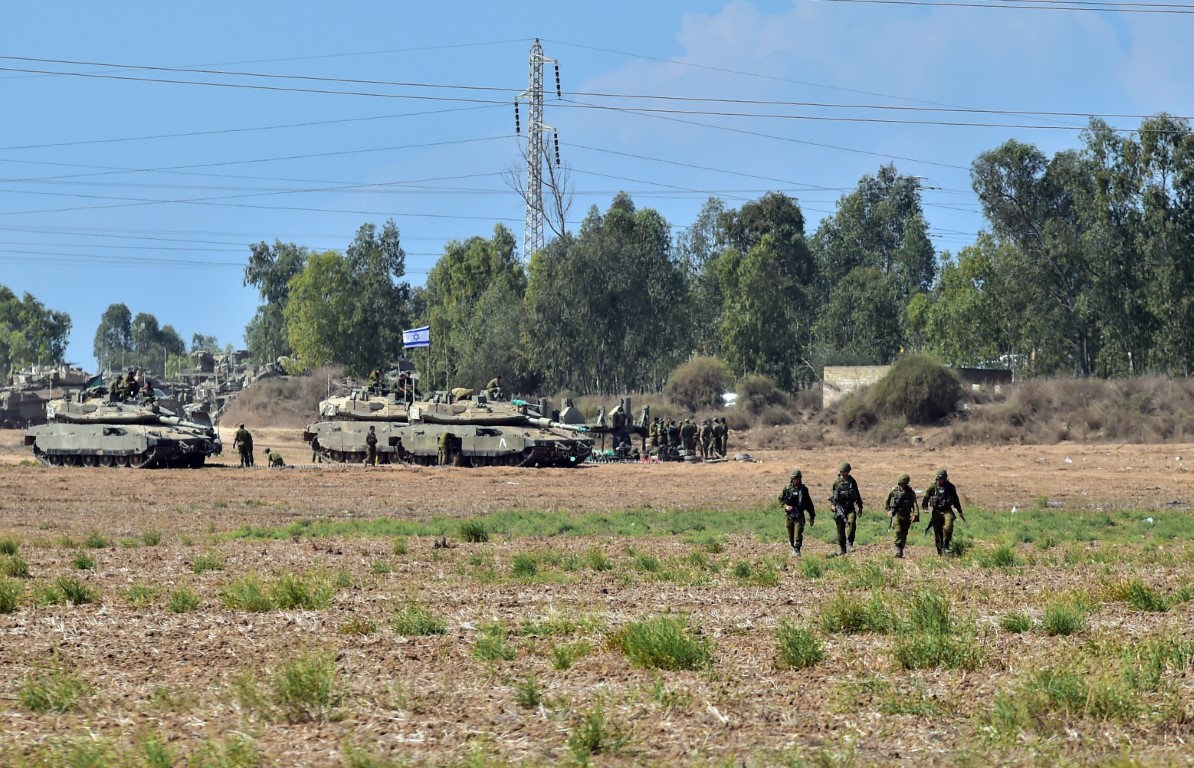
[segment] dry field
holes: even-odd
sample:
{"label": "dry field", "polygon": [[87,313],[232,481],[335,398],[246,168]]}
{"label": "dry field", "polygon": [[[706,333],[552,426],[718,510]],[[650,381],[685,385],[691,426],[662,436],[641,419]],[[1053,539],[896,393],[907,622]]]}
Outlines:
{"label": "dry field", "polygon": [[[606,765],[1190,764],[1194,734],[1194,543],[1193,446],[1008,446],[999,448],[757,451],[755,463],[594,466],[571,470],[327,467],[140,471],[29,466],[18,432],[0,433],[0,553],[0,608],[0,650],[0,764],[33,765],[473,765],[591,763]],[[806,535],[805,557],[797,561],[780,542],[783,516],[774,500],[796,466],[821,499],[842,459],[851,460],[869,508],[877,510],[897,473],[908,471],[918,489],[944,464],[965,498],[969,523],[959,525],[962,556],[937,559],[929,539],[914,529],[910,559],[893,560],[881,511],[864,516],[857,553],[833,558],[828,513]],[[308,459],[293,431],[256,430],[257,448],[280,447],[289,462]],[[466,542],[466,520],[489,532],[488,542]]]}

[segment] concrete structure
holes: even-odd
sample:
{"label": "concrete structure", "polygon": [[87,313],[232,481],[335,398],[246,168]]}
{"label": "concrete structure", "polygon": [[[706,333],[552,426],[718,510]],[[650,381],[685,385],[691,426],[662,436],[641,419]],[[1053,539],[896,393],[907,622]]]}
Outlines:
{"label": "concrete structure", "polygon": [[[847,394],[875,383],[885,376],[891,365],[880,366],[825,366],[823,376],[823,394],[822,407],[828,407],[834,404]],[[1013,371],[1006,369],[953,368],[964,387],[975,389],[985,386],[999,387],[1012,384],[1013,378]]]}

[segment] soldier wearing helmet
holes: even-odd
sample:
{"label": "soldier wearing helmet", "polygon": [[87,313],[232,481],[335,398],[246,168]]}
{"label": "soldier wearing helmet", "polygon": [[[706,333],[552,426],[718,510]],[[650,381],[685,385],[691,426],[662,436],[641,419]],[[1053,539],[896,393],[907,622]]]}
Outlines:
{"label": "soldier wearing helmet", "polygon": [[922,498],[921,507],[931,511],[930,527],[933,531],[938,555],[947,555],[950,551],[956,509],[956,515],[965,521],[960,501],[955,486],[949,481],[947,470],[943,468],[937,471],[934,485],[929,487]]}
{"label": "soldier wearing helmet", "polygon": [[794,554],[799,557],[801,552],[805,519],[803,514],[808,513],[809,525],[815,524],[815,511],[811,496],[807,487],[802,482],[802,474],[800,470],[796,470],[791,473],[789,484],[784,488],[779,497],[779,501],[783,504],[786,514],[788,536],[790,545]]}
{"label": "soldier wearing helmet", "polygon": [[915,491],[910,488],[910,478],[908,474],[903,474],[898,478],[896,486],[892,488],[885,502],[885,508],[888,512],[892,523],[889,528],[894,527],[896,531],[895,544],[897,558],[903,558],[906,544],[908,531],[912,523],[919,520],[916,508],[916,498]]}
{"label": "soldier wearing helmet", "polygon": [[834,506],[834,518],[838,531],[838,540],[841,556],[854,549],[857,517],[863,513],[863,503],[856,480],[851,476],[852,467],[848,462],[844,462],[838,467],[839,478],[834,482],[829,499]]}

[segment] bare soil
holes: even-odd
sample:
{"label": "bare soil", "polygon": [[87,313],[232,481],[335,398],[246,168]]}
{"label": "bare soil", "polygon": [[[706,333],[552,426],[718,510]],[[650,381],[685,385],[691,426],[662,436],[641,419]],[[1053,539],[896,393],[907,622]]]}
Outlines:
{"label": "bare soil", "polygon": [[[947,587],[978,623],[986,661],[975,671],[904,672],[893,664],[886,636],[826,636],[827,660],[803,671],[778,669],[774,630],[784,621],[815,626],[820,606],[849,585],[837,578],[808,579],[779,545],[734,536],[714,559],[726,563],[782,562],[778,586],[745,583],[725,569],[697,585],[662,582],[632,568],[638,556],[681,563],[695,548],[686,537],[505,539],[438,549],[431,538],[413,537],[401,555],[390,538],[232,539],[220,536],[244,526],[279,526],[305,519],[466,517],[509,509],[602,513],[631,508],[741,510],[771,505],[795,467],[821,499],[842,460],[850,460],[868,506],[876,510],[895,477],[906,470],[920,489],[945,465],[968,505],[989,514],[1056,504],[1080,514],[1092,509],[1187,509],[1194,500],[1194,445],[1048,446],[751,451],[756,461],[707,464],[614,464],[559,470],[329,467],[240,470],[229,454],[208,469],[145,471],[30,466],[18,432],[0,433],[0,536],[18,539],[30,572],[19,608],[0,617],[0,701],[4,714],[0,756],[49,754],[63,740],[98,739],[120,752],[151,731],[164,737],[176,755],[193,755],[231,733],[247,733],[272,765],[342,765],[349,746],[401,762],[450,764],[477,755],[548,766],[576,758],[568,739],[597,704],[629,740],[619,751],[594,756],[602,764],[773,764],[799,753],[812,759],[851,758],[859,764],[1032,763],[1112,759],[1125,750],[1146,763],[1188,763],[1189,724],[1095,723],[1076,718],[1044,741],[987,744],[977,723],[1000,690],[1027,669],[1056,662],[1097,635],[1130,640],[1174,627],[1188,633],[1194,614],[1188,602],[1167,613],[1139,614],[1120,604],[1103,604],[1085,636],[1013,635],[997,631],[998,617],[1071,589],[1096,589],[1114,568],[1171,587],[1190,578],[1189,562],[1141,569],[1092,563],[1060,571],[1039,565],[999,572],[940,563],[919,538],[900,570],[904,583],[932,580]],[[333,654],[343,698],[333,718],[306,724],[272,720],[237,702],[234,681],[248,673],[264,681],[280,662],[317,649]],[[665,612],[686,615],[715,649],[711,672],[664,672],[636,669],[608,643],[609,634],[629,621]],[[245,574],[343,572],[351,582],[325,610],[249,613],[223,608],[219,590]],[[32,712],[20,702],[22,684],[55,661],[95,686],[82,708],[62,714]],[[485,625],[499,621],[507,628],[559,616],[591,619],[587,627],[559,637],[512,636],[515,659],[488,663],[474,649]],[[595,547],[610,556],[612,570],[551,571],[553,578],[522,580],[511,577],[513,558],[525,552],[583,556]],[[884,714],[877,698],[849,699],[842,684],[872,675],[891,680],[901,695],[928,696],[944,715]],[[413,600],[446,619],[447,635],[400,637],[388,625],[394,608]],[[39,606],[29,596],[63,574],[100,590],[100,604]],[[291,464],[310,459],[294,430],[255,430],[256,446],[278,448]],[[552,668],[551,646],[586,639],[594,649],[569,670]],[[201,607],[185,614],[168,611],[167,595],[184,586],[200,597]],[[543,691],[543,704],[525,709],[515,702],[516,686],[533,676]],[[888,545],[873,545],[851,555],[855,567],[891,561]],[[159,590],[151,604],[134,608],[125,595],[138,583]],[[203,554],[223,557],[224,569],[195,574],[193,564]],[[96,531],[113,545],[83,550],[82,541]],[[74,561],[81,550],[96,559],[95,570],[77,570]],[[829,556],[829,546],[814,538],[805,554]],[[1181,702],[1194,718],[1188,671]],[[156,546],[140,544],[146,531],[162,532]],[[475,575],[484,566],[498,575],[490,584]],[[371,624],[377,631],[357,635],[347,628]]]}

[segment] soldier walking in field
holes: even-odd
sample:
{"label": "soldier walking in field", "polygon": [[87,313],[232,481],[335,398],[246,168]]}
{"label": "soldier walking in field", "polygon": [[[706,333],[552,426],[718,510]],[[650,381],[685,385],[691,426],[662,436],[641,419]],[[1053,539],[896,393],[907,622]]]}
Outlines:
{"label": "soldier walking in field", "polygon": [[253,458],[253,440],[251,434],[242,422],[239,426],[234,438],[233,447],[239,452],[240,464],[242,468],[249,467],[253,467],[254,463]]}
{"label": "soldier walking in field", "polygon": [[378,461],[377,450],[377,445],[378,439],[376,433],[375,426],[371,425],[368,433],[366,437],[367,453],[365,464],[367,466],[376,466]]}
{"label": "soldier walking in field", "polygon": [[839,465],[839,478],[834,482],[829,499],[834,506],[834,518],[838,533],[838,541],[841,555],[854,551],[854,545],[857,519],[863,512],[863,502],[856,481],[851,475],[851,466],[847,461]]}
{"label": "soldier walking in field", "polygon": [[784,505],[789,543],[794,554],[799,557],[801,553],[805,520],[803,516],[807,513],[810,527],[815,524],[815,511],[811,496],[807,487],[802,484],[802,474],[800,470],[796,470],[791,473],[789,485],[784,488],[779,497],[780,502]]}
{"label": "soldier walking in field", "polygon": [[955,486],[948,479],[947,469],[941,468],[936,473],[935,483],[926,490],[921,502],[922,508],[931,510],[930,528],[934,531],[934,538],[938,555],[948,555],[951,547],[955,514],[965,522],[965,519]]}
{"label": "soldier walking in field", "polygon": [[896,486],[892,488],[885,502],[885,507],[891,520],[889,524],[889,531],[893,526],[896,532],[895,538],[896,558],[903,558],[909,529],[912,523],[920,521],[916,508],[916,498],[915,491],[910,488],[910,476],[903,473],[898,479]]}

